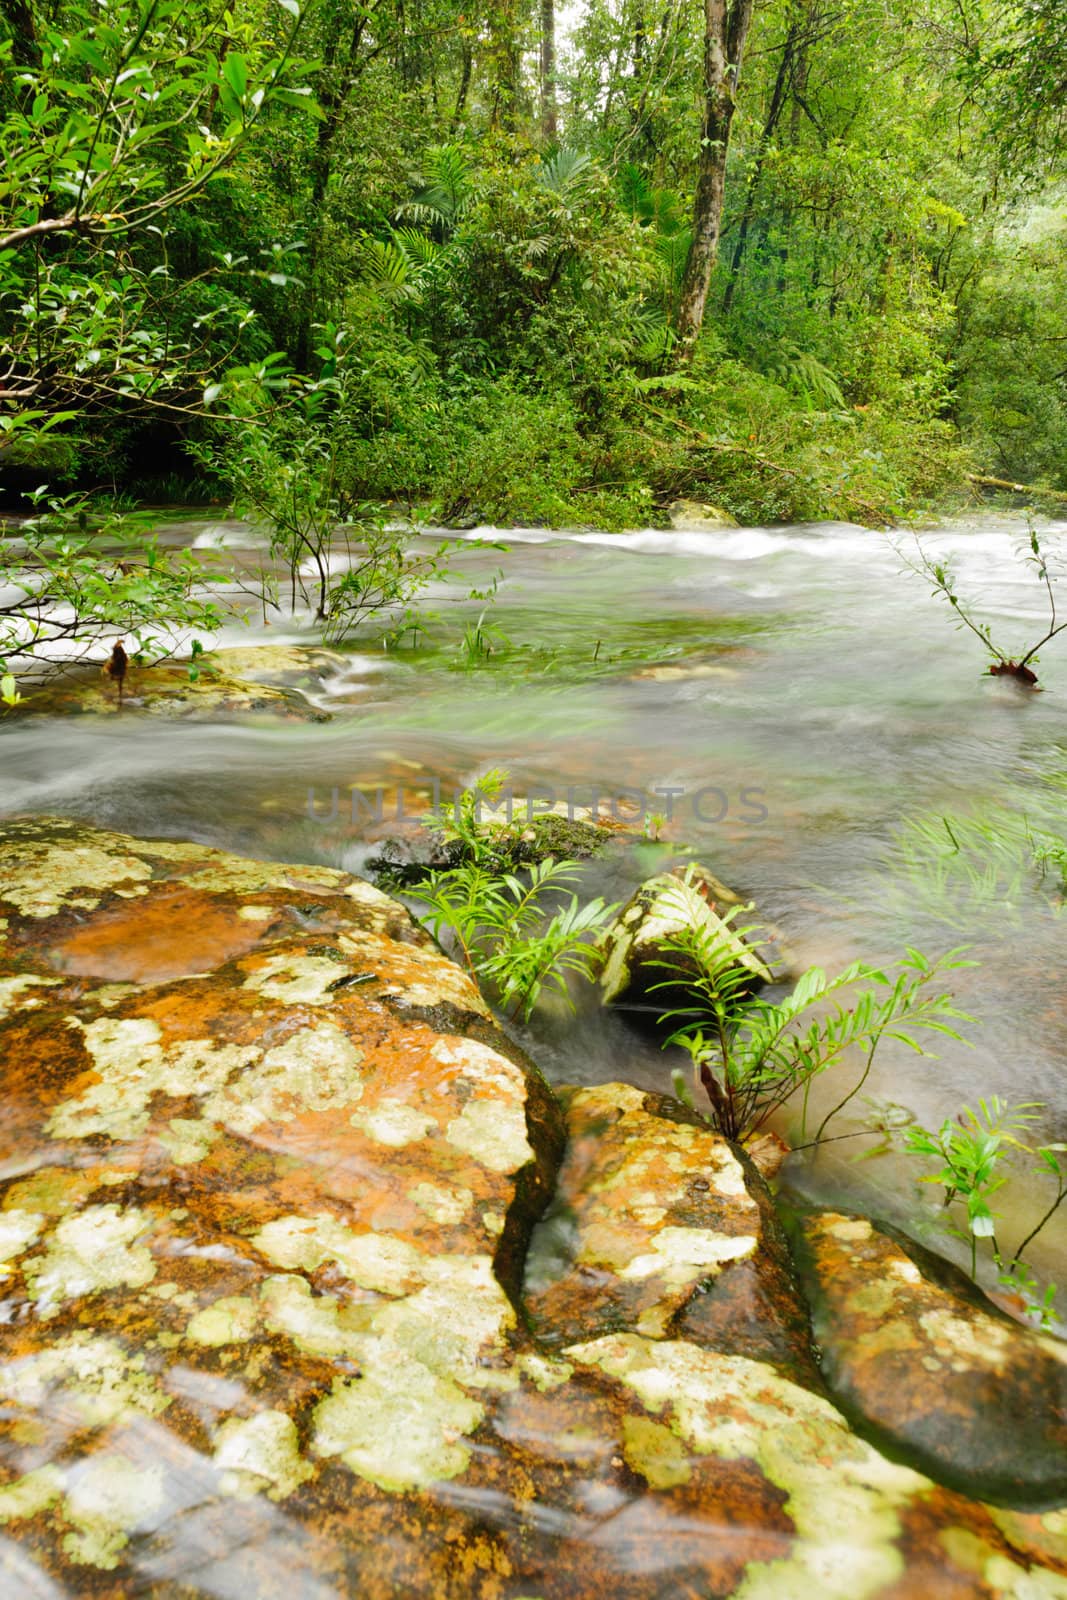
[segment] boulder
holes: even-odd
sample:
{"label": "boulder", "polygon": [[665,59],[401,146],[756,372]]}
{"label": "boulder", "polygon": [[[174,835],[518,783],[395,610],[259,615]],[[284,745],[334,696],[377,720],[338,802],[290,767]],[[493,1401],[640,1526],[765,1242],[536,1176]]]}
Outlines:
{"label": "boulder", "polygon": [[275,646],[261,646],[204,653],[198,660],[191,677],[189,662],[163,662],[143,667],[130,662],[120,707],[117,686],[99,668],[78,669],[56,681],[20,685],[23,697],[17,706],[4,710],[4,716],[131,715],[140,714],[178,720],[264,715],[291,720],[321,722],[330,720],[330,713],[313,704],[303,691],[317,688],[343,658],[326,651]]}
{"label": "boulder", "polygon": [[765,1187],[744,1155],[678,1102],[616,1083],[563,1093],[569,1145],[551,1206],[534,1234],[526,1277],[526,1308],[535,1332],[547,1346],[587,1339],[625,1327],[655,1338],[682,1333],[711,1349],[758,1359],[818,1386],[806,1315],[793,1283],[788,1251]]}
{"label": "boulder", "polygon": [[[627,825],[602,811],[560,802],[548,808],[521,796],[513,796],[509,815],[504,800],[487,801],[479,823],[484,838],[491,847],[491,863],[495,871],[510,872],[552,858],[559,860],[587,860],[601,853],[613,839],[633,837]],[[366,866],[376,882],[386,888],[414,888],[432,872],[464,865],[472,859],[470,850],[461,839],[447,839],[432,823],[428,798],[422,817],[412,817],[385,838],[379,851],[367,859]]]}
{"label": "boulder", "polygon": [[920,1463],[932,1474],[971,1493],[1016,1503],[1057,1502],[1067,1498],[1067,1344],[1018,1324],[983,1298],[955,1269],[912,1253],[865,1218],[825,1212],[800,1218],[798,1256],[810,1302],[825,1376],[838,1402],[886,1447]]}
{"label": "boulder", "polygon": [[671,504],[668,511],[671,528],[676,531],[689,532],[739,527],[737,519],[723,509],[704,502],[688,499],[679,499]]}
{"label": "boulder", "polygon": [[991,1511],[865,1444],[820,1390],[761,1184],[743,1157],[664,1104],[619,1085],[572,1097],[566,1176],[578,1242],[554,1285],[526,1301],[542,1338],[531,1335],[519,1294],[531,1225],[548,1200],[562,1153],[561,1115],[536,1071],[495,1028],[474,988],[395,904],[363,882],[327,868],[257,863],[190,844],[136,839],[62,822],[25,821],[0,830],[0,1150],[0,1590],[5,1596],[359,1600],[654,1600],[685,1593],[753,1600],[903,1600],[912,1595],[1062,1597],[1067,1579],[1067,1514]]}
{"label": "boulder", "polygon": [[[717,937],[751,975],[753,987],[772,981],[772,974],[760,955],[724,921],[720,912],[741,904],[740,898],[703,866],[693,863],[653,877],[640,886],[602,937],[603,964],[599,981],[602,1003],[608,1004],[649,995],[654,986],[672,980],[672,988],[661,990],[660,1001],[664,1011],[686,997],[686,976],[696,972],[686,958],[669,952],[668,945],[687,929],[703,929]],[[668,959],[677,972],[677,984],[663,964]]]}

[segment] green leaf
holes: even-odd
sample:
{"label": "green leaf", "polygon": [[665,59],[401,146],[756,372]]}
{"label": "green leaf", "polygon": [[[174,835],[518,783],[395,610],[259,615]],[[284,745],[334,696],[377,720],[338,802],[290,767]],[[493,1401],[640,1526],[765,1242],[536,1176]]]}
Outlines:
{"label": "green leaf", "polygon": [[247,64],[243,56],[236,53],[231,53],[225,59],[222,70],[224,79],[239,101],[243,100],[247,92],[248,80]]}

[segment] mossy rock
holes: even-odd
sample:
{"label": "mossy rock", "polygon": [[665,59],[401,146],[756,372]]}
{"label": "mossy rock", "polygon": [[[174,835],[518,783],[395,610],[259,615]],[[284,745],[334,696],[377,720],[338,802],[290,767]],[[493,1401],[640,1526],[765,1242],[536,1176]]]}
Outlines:
{"label": "mossy rock", "polygon": [[873,1438],[968,1493],[1025,1505],[1061,1503],[1067,1495],[1067,1344],[1020,1325],[991,1304],[948,1263],[932,1264],[917,1247],[908,1248],[866,1218],[835,1213],[800,1214],[793,1223],[798,1264],[809,1297],[824,1372],[835,1397]]}
{"label": "mossy rock", "polygon": [[[694,863],[653,877],[641,885],[602,937],[603,963],[599,981],[602,1003],[609,1004],[646,997],[671,976],[671,988],[658,990],[664,1012],[690,995],[686,978],[697,975],[695,965],[668,949],[671,943],[687,930],[700,929],[714,936],[750,976],[753,988],[773,981],[772,972],[760,955],[719,913],[741,904],[739,896],[720,882],[708,869]],[[669,961],[673,973],[665,971]]]}
{"label": "mossy rock", "polygon": [[574,1212],[576,1246],[548,1296],[518,1298],[529,1231],[551,1196],[564,1139],[560,1110],[533,1067],[494,1026],[476,989],[396,904],[363,881],[322,866],[255,862],[186,842],[137,839],[60,820],[26,820],[0,828],[0,1059],[4,1064],[4,1165],[0,1185],[0,1560],[5,1594],[170,1600],[244,1593],[259,1600],[356,1595],[362,1600],[654,1600],[685,1593],[743,1600],[888,1600],[933,1595],[1061,1600],[1067,1576],[1067,1513],[1002,1512],[945,1489],[861,1439],[790,1354],[802,1309],[773,1254],[773,1226],[746,1160],[688,1114],[620,1084],[580,1092],[569,1109],[571,1153],[560,1197]]}
{"label": "mossy rock", "polygon": [[[21,703],[4,711],[3,716],[150,716],[167,719],[186,720],[266,716],[299,721],[322,722],[330,720],[330,713],[313,705],[302,691],[321,681],[327,670],[316,658],[326,652],[300,652],[288,647],[265,647],[203,654],[192,667],[188,662],[165,662],[146,667],[130,662],[120,701],[118,687],[99,669],[80,669],[60,679],[24,688]],[[235,669],[245,668],[249,676],[242,676]]]}
{"label": "mossy rock", "polygon": [[[486,861],[490,870],[501,873],[512,872],[546,860],[588,860],[601,853],[611,841],[629,833],[624,825],[604,821],[589,808],[568,808],[565,804],[528,816],[526,799],[518,796],[513,800],[511,821],[488,814],[482,819],[483,834],[491,847]],[[415,889],[431,872],[463,866],[473,858],[464,841],[447,838],[427,820],[426,827],[386,840],[379,851],[367,860],[367,869],[374,881],[387,888]]]}

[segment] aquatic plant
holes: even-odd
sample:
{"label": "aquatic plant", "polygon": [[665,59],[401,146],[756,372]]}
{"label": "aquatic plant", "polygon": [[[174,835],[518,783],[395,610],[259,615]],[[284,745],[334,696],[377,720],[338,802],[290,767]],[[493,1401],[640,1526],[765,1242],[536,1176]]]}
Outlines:
{"label": "aquatic plant", "polygon": [[480,862],[432,874],[417,893],[426,906],[421,919],[439,941],[446,932],[454,941],[463,964],[477,977],[487,980],[498,993],[501,1006],[528,1019],[546,985],[567,997],[567,973],[588,977],[599,955],[588,937],[601,928],[617,908],[598,897],[582,905],[574,893],[546,920],[546,898],[573,880],[580,871],[579,863],[549,859],[530,865],[527,883],[512,873],[500,874]]}
{"label": "aquatic plant", "polygon": [[578,862],[549,856],[526,867],[526,881],[511,870],[521,828],[507,823],[482,819],[482,803],[499,799],[509,776],[503,769],[492,769],[459,795],[454,806],[436,811],[426,821],[441,843],[460,857],[458,866],[429,873],[416,892],[424,907],[420,918],[439,941],[448,938],[468,971],[494,988],[503,1007],[528,1019],[546,985],[568,998],[567,974],[589,977],[599,956],[591,938],[618,909],[598,897],[583,905],[573,892],[549,915],[548,901],[582,872]]}
{"label": "aquatic plant", "polygon": [[[926,1055],[917,1035],[930,1032],[960,1040],[953,1022],[974,1020],[954,1006],[951,995],[928,990],[933,980],[968,963],[955,950],[932,962],[910,947],[895,977],[862,962],[852,963],[834,977],[815,966],[803,974],[785,998],[775,1004],[752,993],[751,972],[737,960],[737,939],[753,942],[761,932],[758,924],[736,926],[744,907],[733,907],[721,914],[721,926],[687,924],[678,935],[665,942],[663,957],[653,964],[670,974],[651,991],[687,988],[691,1002],[662,1013],[660,1024],[678,1023],[664,1043],[683,1047],[691,1057],[695,1079],[709,1100],[708,1120],[723,1136],[740,1141],[752,1137],[796,1092],[803,1092],[803,1124],[806,1132],[808,1095],[814,1079],[855,1049],[866,1053],[858,1080],[821,1120],[812,1142],[821,1140],[830,1121],[859,1094],[869,1078],[877,1050],[884,1039],[895,1039]],[[851,989],[847,1004],[838,997]]]}
{"label": "aquatic plant", "polygon": [[1053,871],[1055,893],[1044,897],[1053,915],[1061,913],[1067,878],[1067,841],[1043,821],[1044,799],[1040,792],[1022,797],[1019,805],[988,804],[969,812],[952,811],[929,813],[906,819],[894,829],[892,856],[893,876],[884,893],[891,909],[913,925],[917,912],[973,935],[976,918],[993,917],[999,927],[1007,920],[1019,921],[1030,894]]}
{"label": "aquatic plant", "polygon": [[1028,554],[1024,558],[1046,590],[1049,609],[1048,627],[1041,637],[1022,654],[1017,656],[1006,653],[992,638],[989,625],[977,621],[957,593],[955,578],[949,565],[928,556],[916,538],[920,564],[906,561],[910,569],[926,576],[933,584],[933,593],[947,601],[957,618],[957,625],[966,627],[980,640],[992,659],[987,671],[990,675],[1011,677],[1024,688],[1035,689],[1039,680],[1033,666],[1037,665],[1039,651],[1067,627],[1067,620],[1058,620],[1055,590],[1047,556],[1042,547],[1036,530],[1031,522],[1028,534]]}
{"label": "aquatic plant", "polygon": [[[1046,1320],[1057,1288],[1049,1284],[1040,1302],[1034,1298],[1035,1282],[1026,1267],[1027,1251],[1067,1198],[1067,1145],[1058,1142],[1034,1147],[1021,1137],[1029,1131],[1042,1108],[1039,1102],[1009,1103],[994,1095],[979,1100],[976,1108],[965,1104],[954,1118],[946,1118],[936,1130],[915,1122],[904,1133],[904,1149],[912,1154],[934,1160],[936,1168],[919,1181],[943,1187],[945,1208],[963,1207],[967,1230],[950,1230],[969,1243],[971,1277],[978,1276],[978,1240],[988,1238],[1001,1283],[1022,1293],[1026,1302]],[[1032,1168],[1055,1179],[1056,1193],[1039,1218],[1013,1250],[1002,1251],[997,1239],[997,1214],[990,1205],[993,1197],[1006,1184],[1019,1157],[1029,1158]]]}

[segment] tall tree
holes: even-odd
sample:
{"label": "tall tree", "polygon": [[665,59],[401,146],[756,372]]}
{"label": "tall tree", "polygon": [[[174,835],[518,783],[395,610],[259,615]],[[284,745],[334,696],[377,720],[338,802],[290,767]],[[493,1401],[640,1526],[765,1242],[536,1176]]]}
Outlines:
{"label": "tall tree", "polygon": [[752,16],[754,0],[705,0],[704,73],[704,108],[693,217],[693,231],[679,298],[676,329],[684,356],[691,351],[702,326],[709,287],[718,254],[725,187],[726,160],[746,39]]}
{"label": "tall tree", "polygon": [[540,82],[541,104],[541,134],[546,144],[556,140],[558,128],[558,108],[557,104],[555,6],[554,0],[541,0],[540,13]]}

